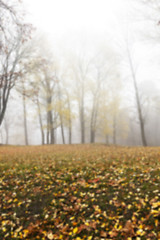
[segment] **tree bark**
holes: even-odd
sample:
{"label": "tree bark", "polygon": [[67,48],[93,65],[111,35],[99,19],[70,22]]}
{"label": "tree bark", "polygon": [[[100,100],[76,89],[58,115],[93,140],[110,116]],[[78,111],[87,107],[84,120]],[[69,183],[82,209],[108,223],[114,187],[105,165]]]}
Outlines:
{"label": "tree bark", "polygon": [[72,144],[72,125],[71,114],[71,110],[69,98],[68,97],[68,102],[69,116],[69,144]]}
{"label": "tree bark", "polygon": [[4,125],[6,136],[6,145],[8,145],[9,141],[9,125],[6,119],[4,119]]}
{"label": "tree bark", "polygon": [[43,146],[45,143],[45,136],[43,126],[41,114],[41,109],[38,97],[37,98],[37,102],[38,114],[40,127],[41,135],[41,140]]}
{"label": "tree bark", "polygon": [[129,62],[131,70],[133,80],[133,84],[134,88],[136,101],[138,116],[139,121],[140,125],[140,129],[142,142],[143,146],[147,146],[147,141],[145,133],[145,126],[144,119],[142,115],[142,110],[140,100],[138,88],[136,78],[135,72],[133,67],[133,63],[131,57],[128,47],[127,47]]}
{"label": "tree bark", "polygon": [[85,129],[84,114],[84,108],[82,105],[80,112],[80,119],[81,133],[81,143],[84,144],[85,142]]}
{"label": "tree bark", "polygon": [[98,102],[99,98],[98,93],[99,89],[97,89],[97,90],[93,97],[93,104],[91,116],[90,129],[90,143],[94,143],[95,142],[96,132],[97,119],[98,109]]}
{"label": "tree bark", "polygon": [[62,104],[61,93],[60,84],[58,84],[58,95],[59,103],[60,111],[59,115],[60,121],[61,132],[62,140],[63,144],[65,144],[65,140],[64,129],[63,116],[62,111],[63,113]]}
{"label": "tree bark", "polygon": [[113,144],[116,145],[116,117],[114,115],[113,122]]}

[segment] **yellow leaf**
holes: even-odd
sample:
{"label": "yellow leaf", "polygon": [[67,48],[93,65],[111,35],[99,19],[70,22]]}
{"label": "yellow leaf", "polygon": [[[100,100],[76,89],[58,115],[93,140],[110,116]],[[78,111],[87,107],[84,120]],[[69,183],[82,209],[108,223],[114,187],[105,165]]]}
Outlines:
{"label": "yellow leaf", "polygon": [[158,202],[152,203],[152,208],[155,208],[160,207],[160,201]]}
{"label": "yellow leaf", "polygon": [[89,240],[93,239],[92,238],[92,236],[90,236],[86,239]]}
{"label": "yellow leaf", "polygon": [[159,223],[158,219],[156,219],[155,222],[155,226],[158,227]]}
{"label": "yellow leaf", "polygon": [[73,234],[76,234],[78,231],[78,227],[75,227],[73,230]]}
{"label": "yellow leaf", "polygon": [[132,205],[130,203],[127,208],[130,209],[132,208]]}
{"label": "yellow leaf", "polygon": [[7,229],[4,227],[2,227],[3,232],[6,232]]}
{"label": "yellow leaf", "polygon": [[23,202],[20,202],[16,205],[20,206],[22,203]]}
{"label": "yellow leaf", "polygon": [[145,233],[142,229],[138,229],[136,233],[137,235],[141,236],[145,235]]}
{"label": "yellow leaf", "polygon": [[23,232],[23,237],[26,237],[28,235],[29,231],[28,229],[24,229]]}

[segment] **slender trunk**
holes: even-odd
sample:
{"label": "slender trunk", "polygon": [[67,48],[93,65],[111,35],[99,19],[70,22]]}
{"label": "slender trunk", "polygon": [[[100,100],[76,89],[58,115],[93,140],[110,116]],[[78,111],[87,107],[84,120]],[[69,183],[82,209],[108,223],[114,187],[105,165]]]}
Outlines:
{"label": "slender trunk", "polygon": [[53,123],[53,118],[52,111],[49,112],[50,118],[50,133],[51,139],[50,140],[50,144],[55,144],[55,137]]}
{"label": "slender trunk", "polygon": [[140,101],[138,88],[136,79],[135,72],[133,66],[132,60],[130,54],[129,49],[127,49],[128,51],[129,64],[130,64],[132,75],[134,88],[135,92],[136,102],[137,107],[138,115],[140,126],[141,135],[142,141],[143,146],[147,146],[147,142],[145,134],[144,120],[142,114],[142,110]]}
{"label": "slender trunk", "polygon": [[24,133],[25,141],[25,145],[26,145],[30,144],[28,142],[28,133],[27,118],[26,103],[26,98],[25,93],[26,95],[24,83],[22,81],[23,95],[23,111],[24,125]]}
{"label": "slender trunk", "polygon": [[61,116],[60,118],[61,123],[61,127],[62,141],[64,145],[65,143],[64,130],[63,125],[63,121]]}
{"label": "slender trunk", "polygon": [[[0,89],[0,127],[2,123],[4,118],[7,106],[9,95],[10,93],[10,89],[8,89],[5,91],[4,89],[2,94]],[[5,92],[7,91],[7,93]]]}
{"label": "slender trunk", "polygon": [[138,114],[140,125],[141,135],[143,146],[147,146],[147,142],[145,134],[144,120],[142,116],[142,112],[139,96],[138,91],[137,84],[134,78],[135,93],[136,95],[136,101]]}
{"label": "slender trunk", "polygon": [[55,142],[54,130],[53,125],[53,120],[52,111],[48,111],[48,119],[47,134],[47,144],[54,144]]}
{"label": "slender trunk", "polygon": [[80,114],[81,116],[80,115],[81,129],[81,143],[84,144],[85,142],[85,128],[84,115],[84,109],[82,105]]}
{"label": "slender trunk", "polygon": [[72,129],[70,124],[69,129],[69,140],[68,138],[69,144],[72,144]]}
{"label": "slender trunk", "polygon": [[109,145],[109,137],[107,133],[106,136],[105,140],[107,145]]}
{"label": "slender trunk", "polygon": [[84,81],[82,84],[81,96],[80,103],[80,110],[79,108],[80,112],[80,121],[81,135],[81,144],[84,144],[85,142],[85,123],[84,108]]}
{"label": "slender trunk", "polygon": [[4,124],[6,136],[6,145],[8,145],[9,141],[9,127],[6,119],[4,119]]}
{"label": "slender trunk", "polygon": [[93,106],[91,116],[90,129],[90,143],[94,143],[94,142],[95,138],[94,140],[95,136],[93,123],[94,117],[94,108]]}
{"label": "slender trunk", "polygon": [[49,117],[49,113],[47,110],[47,132],[46,136],[47,140],[46,138],[47,145],[50,144],[50,126]]}
{"label": "slender trunk", "polygon": [[94,114],[95,116],[94,109],[92,109],[91,119],[90,128],[90,143],[94,143],[95,141],[95,126],[94,121],[95,123],[94,118]]}
{"label": "slender trunk", "polygon": [[95,142],[96,130],[97,121],[98,107],[98,98],[97,93],[95,96],[94,94],[93,103],[93,104],[91,116],[90,131],[90,143],[94,143]]}
{"label": "slender trunk", "polygon": [[71,114],[71,110],[69,98],[68,97],[68,102],[69,116],[69,144],[72,144],[72,125]]}
{"label": "slender trunk", "polygon": [[51,144],[55,144],[55,140],[54,129],[52,129],[51,132]]}
{"label": "slender trunk", "polygon": [[116,117],[114,115],[113,124],[113,144],[116,145]]}
{"label": "slender trunk", "polygon": [[[141,132],[143,146],[147,146],[147,142],[145,134],[144,123],[144,121],[142,117],[142,114],[140,106],[138,107],[139,117]],[[140,104],[138,103],[137,103],[138,105]]]}
{"label": "slender trunk", "polygon": [[[57,141],[57,129],[55,127],[54,132],[54,142],[56,145]],[[55,125],[56,127],[56,123],[55,121]]]}
{"label": "slender trunk", "polygon": [[54,131],[53,122],[53,118],[51,106],[52,102],[52,97],[49,89],[48,91],[47,106],[47,144],[54,144],[55,140]]}
{"label": "slender trunk", "polygon": [[90,139],[90,143],[94,143],[95,141],[95,131],[96,130],[92,129],[91,130],[90,136],[91,134]]}
{"label": "slender trunk", "polygon": [[58,86],[58,96],[59,100],[60,114],[59,112],[60,122],[61,131],[62,141],[64,145],[65,143],[65,139],[64,130],[63,115],[62,103],[61,94],[61,89],[59,83]]}
{"label": "slender trunk", "polygon": [[51,139],[50,144],[55,144],[55,135],[53,127],[51,130]]}
{"label": "slender trunk", "polygon": [[41,114],[41,109],[38,97],[37,98],[37,103],[38,113],[40,127],[41,135],[42,146],[43,145],[45,144],[45,138],[43,126]]}
{"label": "slender trunk", "polygon": [[60,117],[61,121],[61,125],[60,123],[61,127],[61,131],[62,139],[63,144],[65,144],[65,138],[64,133],[63,122],[61,118]]}
{"label": "slender trunk", "polygon": [[72,144],[72,127],[71,114],[69,117],[69,126],[68,130],[69,130],[68,140],[69,144]]}
{"label": "slender trunk", "polygon": [[69,144],[72,144],[72,125],[71,114],[71,110],[70,101],[68,93],[67,94],[67,99],[69,114],[69,120],[68,118],[69,128],[68,126],[69,133],[68,140]]}

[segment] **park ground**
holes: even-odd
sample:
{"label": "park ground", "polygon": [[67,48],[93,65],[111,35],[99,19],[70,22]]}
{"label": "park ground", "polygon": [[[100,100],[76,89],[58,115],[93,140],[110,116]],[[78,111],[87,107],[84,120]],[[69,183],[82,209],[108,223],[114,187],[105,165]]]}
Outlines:
{"label": "park ground", "polygon": [[58,239],[67,240],[97,240],[101,239],[130,240],[160,240],[160,147],[117,147],[95,144],[91,145],[64,145],[19,147],[15,146],[0,146],[0,240],[21,239],[27,239],[54,240]]}

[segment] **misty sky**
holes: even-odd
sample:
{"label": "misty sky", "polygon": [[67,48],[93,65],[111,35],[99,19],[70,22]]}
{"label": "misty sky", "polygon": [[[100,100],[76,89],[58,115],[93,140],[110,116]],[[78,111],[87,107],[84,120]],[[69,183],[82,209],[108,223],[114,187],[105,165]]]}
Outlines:
{"label": "misty sky", "polygon": [[115,32],[120,31],[120,24],[122,28],[122,24],[119,23],[125,22],[127,17],[126,12],[128,12],[128,6],[127,1],[123,0],[88,0],[66,0],[68,1],[62,0],[25,0],[26,9],[30,14],[29,20],[39,29],[47,33],[50,38],[54,39],[58,39],[66,34],[66,33],[72,37],[77,33],[103,35],[107,33],[113,34],[115,37]]}
{"label": "misty sky", "polygon": [[[137,61],[141,62],[141,71],[139,71],[140,77],[146,80],[146,82],[149,81],[152,76],[152,72],[158,71],[156,64],[155,57],[157,53],[157,47],[153,41],[149,46],[149,41],[144,40],[147,35],[147,39],[152,38],[152,34],[153,22],[143,16],[146,10],[138,5],[137,1],[118,0],[42,0],[24,0],[26,12],[28,12],[28,20],[36,27],[38,31],[45,34],[53,47],[59,49],[67,46],[71,47],[74,52],[77,43],[81,42],[84,44],[85,41],[92,43],[97,41],[103,44],[108,42],[110,45],[113,44],[117,51],[125,55],[125,42],[126,38],[137,47],[134,51]],[[146,70],[150,60],[152,63],[151,71]]]}

